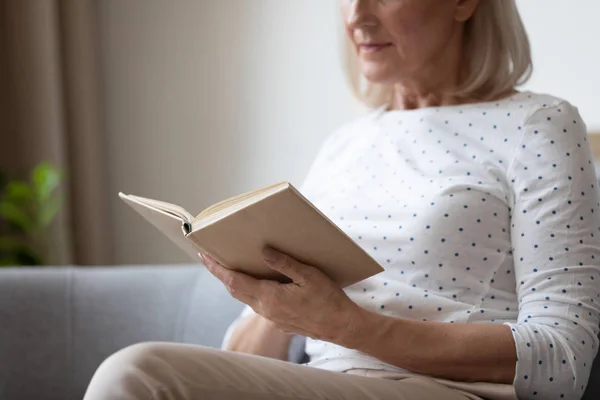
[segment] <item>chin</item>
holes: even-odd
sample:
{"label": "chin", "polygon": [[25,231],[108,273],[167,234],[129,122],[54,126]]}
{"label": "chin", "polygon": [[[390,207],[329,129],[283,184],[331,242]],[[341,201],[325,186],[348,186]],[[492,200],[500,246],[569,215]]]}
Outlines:
{"label": "chin", "polygon": [[389,64],[383,64],[368,62],[360,62],[360,69],[364,77],[370,82],[376,84],[391,84],[397,81],[398,71],[390,67]]}

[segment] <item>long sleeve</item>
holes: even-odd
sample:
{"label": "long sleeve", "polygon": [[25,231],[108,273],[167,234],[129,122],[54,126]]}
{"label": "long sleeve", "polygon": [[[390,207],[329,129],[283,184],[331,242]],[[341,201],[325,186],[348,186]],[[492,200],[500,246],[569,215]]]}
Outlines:
{"label": "long sleeve", "polygon": [[600,296],[600,228],[597,180],[585,125],[576,108],[565,102],[556,101],[534,112],[523,127],[523,135],[507,173],[512,188],[511,199],[511,238],[515,267],[517,292],[519,304],[519,315],[517,323],[509,323],[516,345],[518,358],[514,383],[519,398],[555,398],[578,399],[583,395],[598,346],[598,335]]}

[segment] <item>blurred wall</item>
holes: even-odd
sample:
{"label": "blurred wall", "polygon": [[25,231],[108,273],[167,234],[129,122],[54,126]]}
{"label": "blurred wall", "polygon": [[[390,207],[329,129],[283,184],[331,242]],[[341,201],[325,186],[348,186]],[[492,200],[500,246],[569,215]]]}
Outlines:
{"label": "blurred wall", "polygon": [[531,40],[534,62],[534,75],[525,87],[534,91],[550,93],[566,99],[578,107],[590,131],[600,132],[600,19],[600,0],[578,0],[574,1],[556,0],[516,0]]}
{"label": "blurred wall", "polygon": [[[178,203],[194,214],[222,198],[280,180],[288,180],[299,186],[325,135],[351,117],[353,105],[341,71],[338,47],[338,0],[98,0],[101,32],[106,131],[109,151],[111,206],[117,263],[188,262],[183,254],[117,199],[116,192],[122,191]],[[534,53],[535,75],[526,88],[555,94],[566,98],[578,106],[590,128],[600,130],[600,53],[598,49],[600,1],[592,0],[565,1],[561,0],[517,0],[531,38]]]}
{"label": "blurred wall", "polygon": [[122,191],[178,203],[194,214],[217,200],[281,180],[300,185],[321,142],[328,133],[351,116],[352,104],[341,71],[338,48],[337,1],[309,0],[183,0],[173,1],[151,0],[103,0],[98,2],[101,30],[110,185],[116,263],[187,262],[186,257],[117,198],[117,192]]}

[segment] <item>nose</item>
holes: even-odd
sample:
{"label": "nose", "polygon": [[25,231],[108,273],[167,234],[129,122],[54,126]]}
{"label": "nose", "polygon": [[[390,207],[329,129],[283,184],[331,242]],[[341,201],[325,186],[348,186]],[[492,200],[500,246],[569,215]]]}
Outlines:
{"label": "nose", "polygon": [[347,20],[346,22],[349,29],[354,30],[358,28],[362,28],[371,26],[375,26],[377,22],[371,10],[371,0],[355,0],[350,2],[348,9]]}

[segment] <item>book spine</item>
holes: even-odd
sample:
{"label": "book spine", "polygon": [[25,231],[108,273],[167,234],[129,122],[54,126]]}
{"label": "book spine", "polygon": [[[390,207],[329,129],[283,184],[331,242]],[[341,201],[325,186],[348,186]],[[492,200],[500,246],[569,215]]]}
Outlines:
{"label": "book spine", "polygon": [[185,236],[186,236],[191,233],[192,229],[192,225],[190,222],[184,221],[182,223],[182,230]]}

